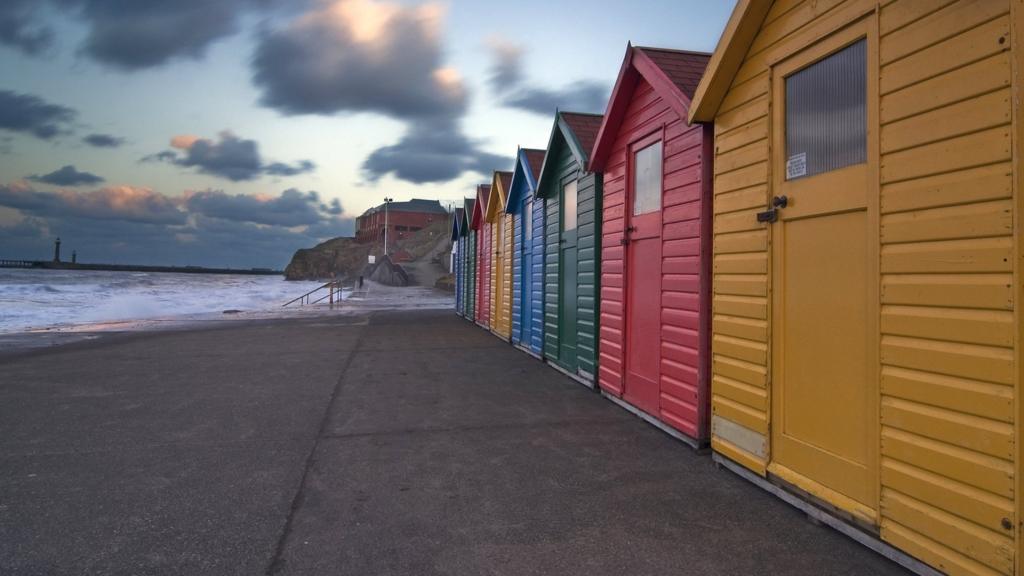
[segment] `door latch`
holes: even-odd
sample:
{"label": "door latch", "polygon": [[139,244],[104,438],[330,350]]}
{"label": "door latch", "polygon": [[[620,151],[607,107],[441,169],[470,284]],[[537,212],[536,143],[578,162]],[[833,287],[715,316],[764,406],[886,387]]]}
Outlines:
{"label": "door latch", "polygon": [[785,208],[788,204],[788,197],[784,195],[780,196],[774,196],[772,199],[772,207],[765,211],[757,213],[757,221],[760,222],[772,223],[778,221],[778,210]]}

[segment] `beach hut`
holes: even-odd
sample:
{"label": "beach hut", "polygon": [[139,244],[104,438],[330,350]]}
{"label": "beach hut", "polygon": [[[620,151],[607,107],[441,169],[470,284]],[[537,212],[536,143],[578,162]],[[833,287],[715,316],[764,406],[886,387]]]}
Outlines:
{"label": "beach hut", "polygon": [[1024,139],[1021,105],[1023,8],[1011,0],[804,3],[739,0],[694,98],[689,119],[714,123],[714,313],[712,329],[712,447],[719,462],[820,517],[822,506],[861,529],[854,529],[830,516],[828,521],[901,562],[921,561],[948,574],[1021,574],[1022,473],[1021,319],[1017,309],[1022,300],[1021,155]]}
{"label": "beach hut", "polygon": [[597,360],[597,301],[599,285],[599,250],[602,177],[600,173],[587,172],[586,165],[602,119],[601,115],[557,112],[539,178],[535,198],[543,200],[545,209],[544,284],[544,356],[552,365],[588,385],[593,386]]}
{"label": "beach hut", "polygon": [[628,46],[591,158],[589,170],[604,173],[601,270],[599,385],[603,393],[634,411],[639,411],[665,430],[696,446],[707,441],[709,354],[711,174],[712,135],[710,126],[688,124],[688,105],[711,55],[704,53]]}
{"label": "beach hut", "polygon": [[464,248],[462,252],[463,270],[462,296],[464,305],[464,317],[471,320],[475,318],[476,254],[476,238],[477,232],[470,226],[475,203],[475,199],[464,199],[462,215],[462,234],[464,242]]}
{"label": "beach hut", "polygon": [[543,201],[533,199],[546,150],[521,148],[517,151],[516,162],[506,202],[506,212],[512,214],[513,223],[512,306],[512,343],[539,358],[542,353],[543,330]]}
{"label": "beach hut", "polygon": [[461,225],[462,219],[462,208],[456,208],[451,217],[451,244],[450,271],[455,281],[455,309],[457,314],[462,315],[464,311],[462,295],[463,271],[461,258],[464,251],[464,244]]}
{"label": "beach hut", "polygon": [[477,230],[476,239],[476,284],[475,307],[475,322],[484,327],[489,327],[490,315],[490,256],[491,252],[490,239],[490,225],[485,220],[485,212],[490,190],[490,185],[478,185],[472,223],[473,227]]}
{"label": "beach hut", "polygon": [[499,337],[508,340],[511,334],[512,245],[513,241],[512,216],[505,211],[506,198],[512,176],[511,172],[495,171],[490,189],[490,195],[488,200],[485,221],[490,224],[491,258],[491,284],[490,303],[491,331]]}

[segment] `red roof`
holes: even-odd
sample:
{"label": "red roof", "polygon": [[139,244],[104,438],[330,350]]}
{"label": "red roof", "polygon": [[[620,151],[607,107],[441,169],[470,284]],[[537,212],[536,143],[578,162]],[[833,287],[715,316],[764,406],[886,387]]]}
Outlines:
{"label": "red roof", "polygon": [[477,193],[476,200],[473,207],[473,211],[471,221],[471,229],[477,230],[482,223],[490,190],[490,185],[482,184],[477,186]]}
{"label": "red roof", "polygon": [[603,120],[603,115],[568,112],[561,112],[561,115],[578,140],[584,153],[589,156],[592,150]]}
{"label": "red roof", "polygon": [[647,47],[635,47],[640,51],[647,55],[691,101],[708,64],[711,54],[707,53]]}
{"label": "red roof", "polygon": [[690,104],[711,57],[708,53],[656,48],[627,46],[626,53],[601,126],[594,144],[588,166],[589,171],[602,171],[636,86],[641,79],[645,80],[662,99],[685,121],[688,117]]}
{"label": "red roof", "polygon": [[511,171],[502,171],[498,172],[502,188],[506,194],[508,193],[510,186],[513,174]]}
{"label": "red roof", "polygon": [[528,164],[532,173],[532,176],[535,182],[539,177],[541,168],[543,164],[546,153],[546,150],[538,149],[523,149]]}

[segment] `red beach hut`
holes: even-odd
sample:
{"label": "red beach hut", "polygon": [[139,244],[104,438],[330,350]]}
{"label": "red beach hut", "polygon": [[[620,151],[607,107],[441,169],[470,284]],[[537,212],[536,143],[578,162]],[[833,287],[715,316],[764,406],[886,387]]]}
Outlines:
{"label": "red beach hut", "polygon": [[601,290],[598,382],[603,394],[693,446],[703,444],[708,437],[711,232],[713,129],[707,125],[688,125],[687,118],[691,100],[711,55],[684,51],[628,46],[587,169],[604,174],[601,259]]}
{"label": "red beach hut", "polygon": [[475,319],[478,324],[487,327],[490,321],[489,307],[490,297],[490,284],[491,224],[487,223],[485,219],[488,198],[490,194],[490,185],[478,185],[473,215],[471,223],[472,228],[478,231],[477,238],[477,277],[475,312]]}

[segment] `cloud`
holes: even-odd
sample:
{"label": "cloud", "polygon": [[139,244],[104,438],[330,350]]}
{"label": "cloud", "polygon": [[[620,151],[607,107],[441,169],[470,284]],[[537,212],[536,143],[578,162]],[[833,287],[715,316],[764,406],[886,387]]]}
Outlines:
{"label": "cloud", "polygon": [[124,138],[116,137],[111,135],[94,133],[95,134],[90,134],[82,138],[82,141],[87,144],[95,147],[104,148],[116,148],[122,145],[124,142]]}
{"label": "cloud", "polygon": [[100,63],[119,70],[132,71],[160,66],[174,60],[201,59],[213,43],[236,33],[243,18],[251,14],[262,15],[274,10],[290,11],[302,8],[308,0],[3,0],[0,4],[0,43],[30,54],[38,54],[52,45],[55,34],[53,28],[43,21],[40,13],[46,5],[86,24],[86,34],[79,48],[81,53]]}
{"label": "cloud", "polygon": [[423,123],[412,126],[407,134],[396,144],[378,149],[365,160],[362,167],[364,175],[370,180],[374,181],[389,173],[400,179],[419,184],[450,181],[468,170],[487,174],[509,162],[507,158],[481,151],[477,144],[462,134],[458,127],[447,122],[433,123]]}
{"label": "cloud", "polygon": [[69,125],[75,120],[77,113],[73,109],[50,103],[37,96],[5,90],[0,90],[0,129],[31,134],[42,139],[51,139],[70,130]]}
{"label": "cloud", "polygon": [[265,165],[262,171],[266,174],[274,176],[293,176],[314,171],[315,169],[315,164],[308,160],[301,160],[294,165],[290,165],[279,162],[275,162]]}
{"label": "cloud", "polygon": [[330,114],[338,112],[375,112],[402,119],[449,116],[463,112],[466,104],[466,92],[457,74],[442,64],[441,27],[443,8],[433,3],[412,7],[370,0],[341,0],[323,4],[278,30],[265,31],[260,35],[252,62],[254,83],[261,92],[261,104],[287,114]]}
{"label": "cloud", "polygon": [[217,141],[190,135],[180,135],[172,138],[170,144],[174,148],[182,151],[182,154],[169,150],[144,157],[142,161],[163,161],[186,167],[195,168],[200,172],[235,181],[253,180],[264,174],[275,176],[293,176],[314,171],[317,165],[308,160],[303,160],[293,165],[278,162],[274,162],[264,165],[260,155],[258,143],[254,140],[242,139],[228,131],[221,131]]}
{"label": "cloud", "polygon": [[491,51],[493,60],[488,81],[494,91],[499,92],[508,86],[515,86],[523,82],[523,75],[521,62],[524,50],[522,46],[499,36],[492,36],[485,42]]}
{"label": "cloud", "polygon": [[167,224],[184,223],[186,214],[179,209],[175,200],[147,188],[128,186],[111,186],[87,192],[63,190],[52,192],[37,191],[23,181],[0,186],[0,206],[16,209],[32,216],[44,218],[61,218],[74,217],[95,220],[129,220],[137,222]]}
{"label": "cloud", "polygon": [[27,182],[17,181],[0,187],[0,206],[15,209],[20,218],[6,226],[0,221],[0,249],[5,257],[48,258],[52,251],[52,238],[60,234],[68,248],[78,250],[80,261],[251,267],[283,267],[296,249],[311,246],[330,237],[353,234],[353,219],[346,216],[338,199],[325,200],[318,193],[288,189],[278,196],[234,194],[213,190],[188,192],[176,197],[165,196],[150,189],[127,186],[108,187],[86,192],[64,191],[53,193],[34,190]]}
{"label": "cloud", "polygon": [[184,206],[191,213],[228,220],[278,226],[290,227],[314,225],[342,213],[340,202],[336,198],[331,205],[323,204],[317,191],[302,192],[296,189],[287,189],[279,197],[268,197],[239,194],[233,195],[217,190],[186,192]]}
{"label": "cloud", "polygon": [[543,115],[551,115],[558,109],[574,111],[599,113],[603,111],[610,93],[610,87],[604,83],[590,80],[578,80],[559,88],[542,87],[529,84],[523,71],[523,62],[524,50],[522,46],[497,36],[488,40],[487,44],[492,56],[492,61],[488,81],[492,90],[497,96],[502,106],[518,109]]}
{"label": "cloud", "polygon": [[281,27],[261,32],[252,61],[253,82],[261,92],[260,103],[287,115],[373,112],[407,123],[406,135],[397,143],[376,149],[364,160],[363,173],[373,181],[387,174],[415,183],[448,181],[467,171],[490,172],[496,156],[482,151],[477,142],[464,135],[460,124],[467,111],[468,91],[458,72],[444,63],[443,30],[444,9],[437,2],[411,6],[384,0],[327,0]]}
{"label": "cloud", "polygon": [[4,0],[0,5],[0,44],[14,48],[30,55],[38,55],[51,45],[54,35],[52,30],[38,23],[36,12],[38,4],[32,0]]}
{"label": "cloud", "polygon": [[103,182],[103,178],[88,172],[79,171],[72,165],[66,165],[61,168],[42,176],[36,175],[28,176],[28,180],[59,186],[75,186],[91,184],[97,184]]}

